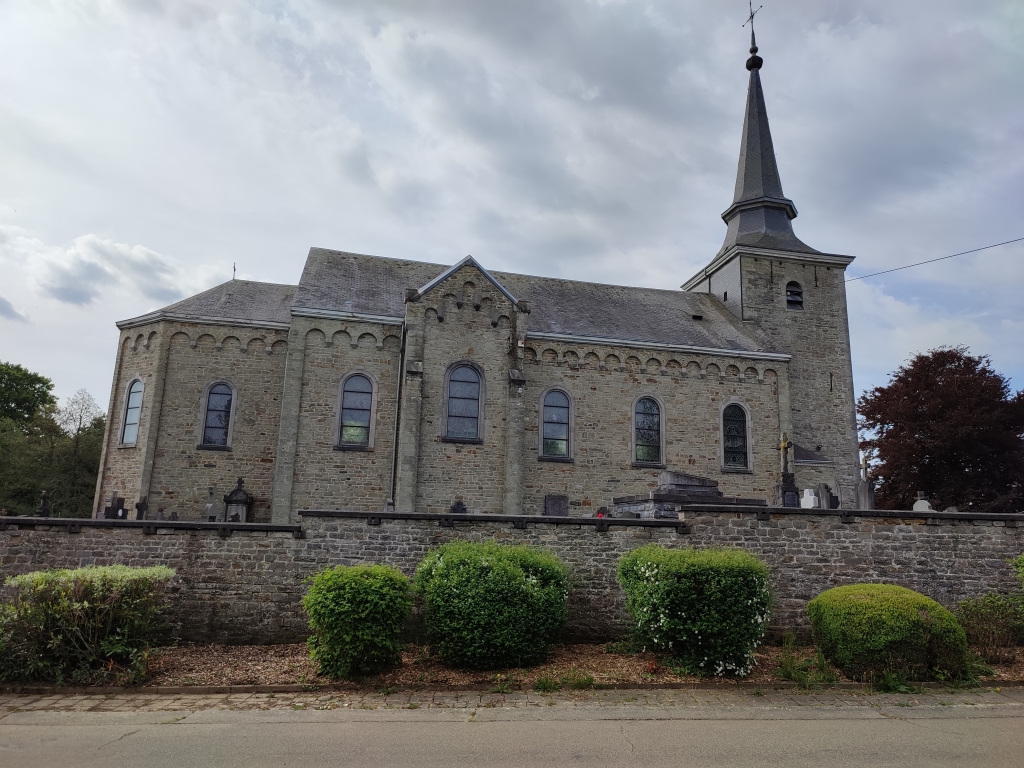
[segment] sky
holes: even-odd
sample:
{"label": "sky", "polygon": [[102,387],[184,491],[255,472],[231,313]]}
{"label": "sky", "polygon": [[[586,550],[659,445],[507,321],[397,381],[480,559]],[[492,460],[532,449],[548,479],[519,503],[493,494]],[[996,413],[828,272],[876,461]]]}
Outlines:
{"label": "sky", "polygon": [[[726,234],[720,215],[731,204],[747,85],[748,7],[742,0],[445,0],[73,0],[0,1],[0,358],[49,376],[63,399],[82,387],[107,406],[120,319],[134,317],[230,279],[235,263],[239,278],[296,284],[310,246],[451,264],[470,253],[489,269],[647,287],[676,288],[713,258]],[[819,250],[855,256],[849,278],[1024,236],[1024,4],[1017,0],[765,0],[756,20],[766,101],[784,190],[800,212],[794,227],[800,239]],[[847,284],[856,390],[879,386],[912,355],[942,345],[965,344],[1024,389],[1023,242]]]}

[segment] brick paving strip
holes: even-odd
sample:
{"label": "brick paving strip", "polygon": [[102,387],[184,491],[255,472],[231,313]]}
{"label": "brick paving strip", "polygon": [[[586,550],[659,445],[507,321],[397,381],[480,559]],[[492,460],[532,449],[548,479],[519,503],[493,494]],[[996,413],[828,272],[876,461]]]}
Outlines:
{"label": "brick paving strip", "polygon": [[144,690],[128,693],[100,693],[0,694],[0,725],[15,721],[17,713],[180,713],[184,716],[207,712],[319,712],[343,710],[336,715],[396,712],[412,715],[412,710],[460,712],[460,718],[481,719],[513,715],[516,710],[532,718],[593,717],[701,717],[706,718],[783,716],[796,718],[823,716],[838,709],[873,716],[877,713],[899,717],[930,716],[975,716],[1024,717],[1024,687],[1005,687],[968,690],[930,689],[911,694],[875,694],[865,690],[833,689],[813,691],[776,687],[754,688],[693,687],[669,689],[627,689],[542,693],[536,692],[436,691],[361,692],[197,693],[162,694]]}

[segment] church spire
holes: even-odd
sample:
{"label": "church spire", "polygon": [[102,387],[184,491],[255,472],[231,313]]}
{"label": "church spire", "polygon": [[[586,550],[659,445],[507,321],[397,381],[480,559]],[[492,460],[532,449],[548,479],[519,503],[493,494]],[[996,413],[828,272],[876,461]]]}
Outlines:
{"label": "church spire", "polygon": [[752,21],[752,11],[750,56],[745,63],[750,74],[736,183],[733,204],[721,215],[729,227],[721,252],[738,245],[818,253],[800,241],[793,232],[791,220],[798,215],[794,203],[783,192],[768,121],[759,72],[764,60],[759,56]]}

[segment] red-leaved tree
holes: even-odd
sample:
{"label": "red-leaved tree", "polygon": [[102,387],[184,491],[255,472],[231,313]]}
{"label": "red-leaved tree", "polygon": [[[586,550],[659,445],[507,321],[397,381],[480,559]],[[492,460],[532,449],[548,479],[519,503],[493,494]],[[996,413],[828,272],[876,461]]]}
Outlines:
{"label": "red-leaved tree", "polygon": [[880,509],[910,509],[919,490],[927,494],[934,508],[956,507],[962,511],[995,512],[1024,512],[1024,390],[1012,393],[1008,380],[993,370],[988,356],[971,356],[967,347],[943,348],[917,355],[893,374],[888,384],[865,393],[858,402],[861,448],[871,452],[877,462],[870,472],[878,484],[875,502]]}

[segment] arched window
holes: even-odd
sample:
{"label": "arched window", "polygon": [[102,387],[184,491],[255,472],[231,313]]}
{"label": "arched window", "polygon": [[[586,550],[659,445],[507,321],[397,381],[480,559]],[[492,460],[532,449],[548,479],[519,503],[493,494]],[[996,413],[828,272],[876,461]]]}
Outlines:
{"label": "arched window", "polygon": [[227,447],[232,409],[233,393],[231,388],[228,384],[221,382],[213,385],[209,390],[206,402],[206,409],[202,441],[202,446],[213,447]]}
{"label": "arched window", "polygon": [[787,309],[802,310],[804,307],[803,293],[801,285],[795,281],[787,282],[786,291]]}
{"label": "arched window", "polygon": [[128,387],[120,444],[125,445],[134,445],[137,440],[140,417],[143,392],[143,383],[139,380],[135,380]]}
{"label": "arched window", "polygon": [[373,403],[373,384],[367,376],[355,374],[346,378],[343,385],[339,445],[369,447],[370,443]]}
{"label": "arched window", "polygon": [[635,431],[635,451],[634,458],[637,463],[658,464],[662,463],[661,426],[661,410],[657,401],[650,397],[643,397],[636,402],[634,427]]}
{"label": "arched window", "polygon": [[545,395],[543,402],[541,456],[549,458],[561,458],[568,459],[570,455],[570,401],[568,396],[565,392],[558,390],[552,390]]}
{"label": "arched window", "polygon": [[480,440],[480,422],[481,380],[480,375],[474,368],[467,365],[460,365],[452,370],[449,376],[447,399],[447,415],[445,436],[455,440]]}
{"label": "arched window", "polygon": [[735,403],[724,408],[722,415],[723,454],[725,468],[748,469],[747,414],[743,408]]}

